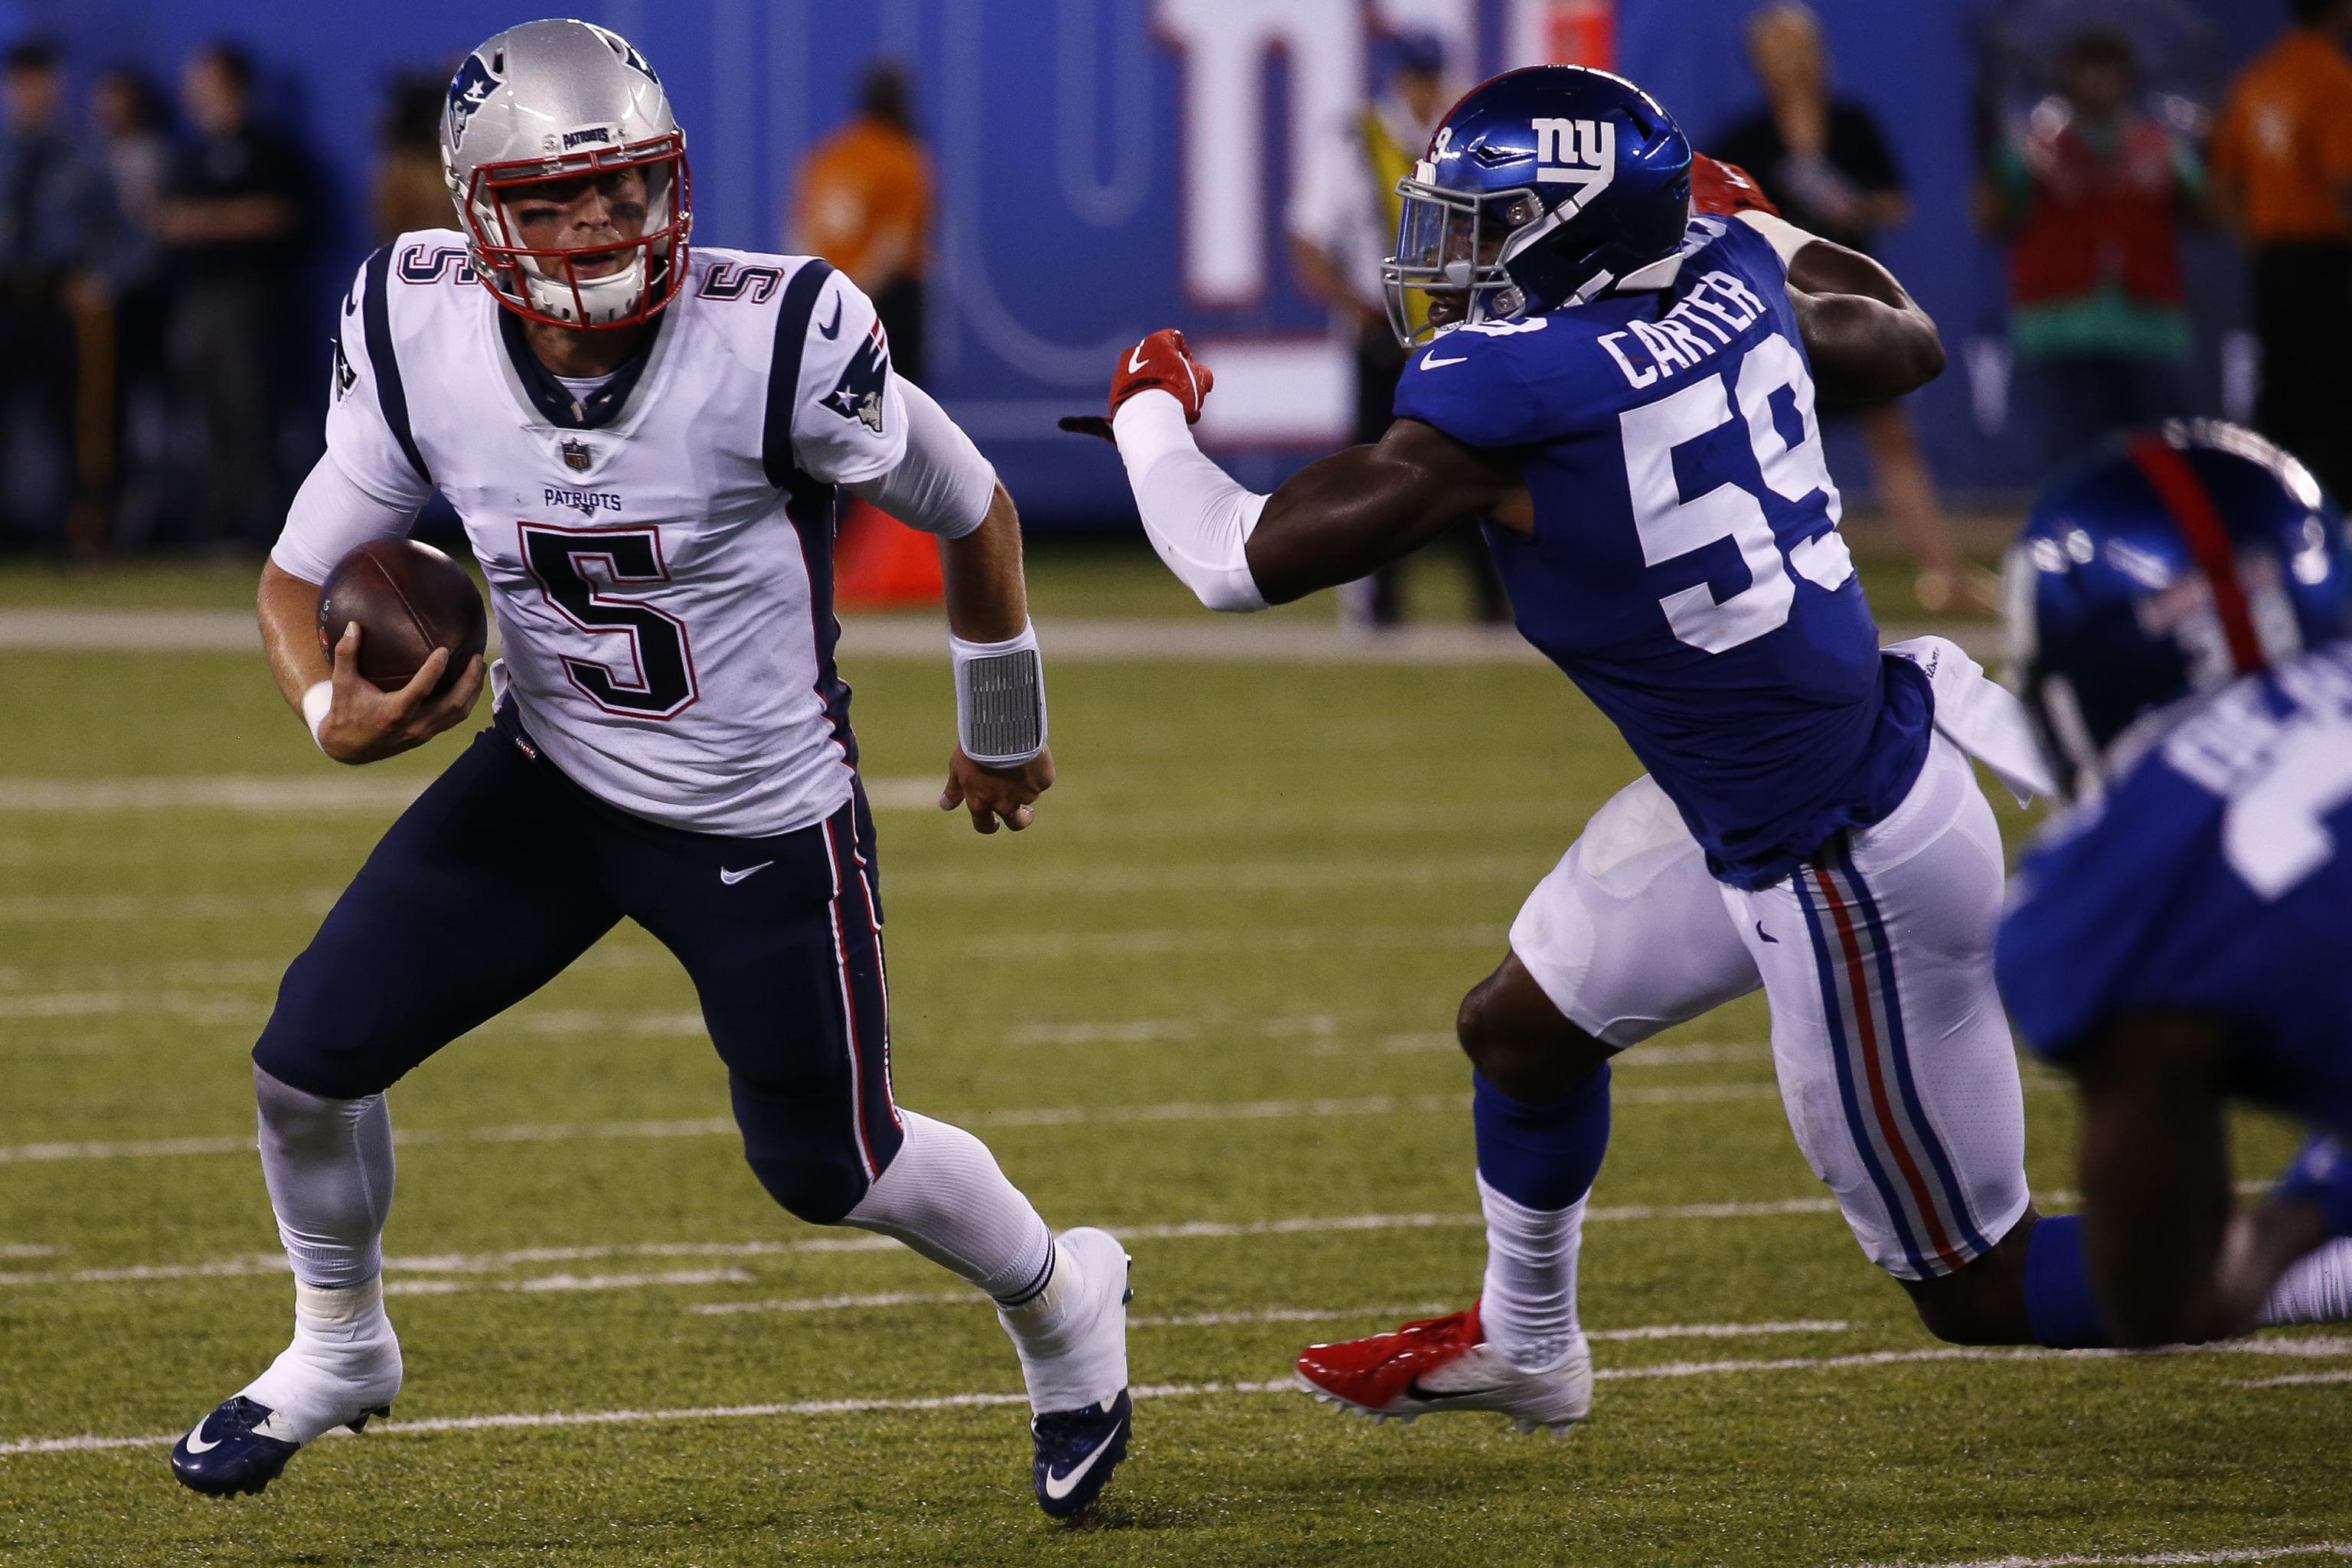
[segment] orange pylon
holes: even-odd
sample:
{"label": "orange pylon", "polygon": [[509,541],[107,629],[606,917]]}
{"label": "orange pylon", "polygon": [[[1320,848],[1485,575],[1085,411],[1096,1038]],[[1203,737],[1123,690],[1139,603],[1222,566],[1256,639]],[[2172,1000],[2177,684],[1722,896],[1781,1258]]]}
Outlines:
{"label": "orange pylon", "polygon": [[835,546],[836,602],[844,608],[857,610],[893,609],[933,605],[943,601],[943,584],[937,542],[863,501],[850,500],[846,506]]}

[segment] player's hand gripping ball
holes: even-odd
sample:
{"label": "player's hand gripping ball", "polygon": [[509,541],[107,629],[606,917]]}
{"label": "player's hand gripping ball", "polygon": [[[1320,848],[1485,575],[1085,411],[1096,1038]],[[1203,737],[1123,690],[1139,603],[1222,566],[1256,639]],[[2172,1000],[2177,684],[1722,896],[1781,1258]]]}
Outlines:
{"label": "player's hand gripping ball", "polygon": [[411,680],[436,649],[447,648],[449,658],[432,695],[445,694],[487,646],[487,618],[480,596],[468,575],[443,552],[409,539],[372,541],[354,549],[335,566],[322,588],[317,618],[321,648],[331,660],[347,627],[355,622],[362,628],[357,656],[358,674],[382,691],[398,691]]}
{"label": "player's hand gripping ball", "polygon": [[1197,423],[1214,382],[1210,368],[1194,358],[1180,329],[1161,329],[1142,339],[1126,354],[1114,376],[1108,400],[1108,416],[1079,416],[1059,420],[1061,429],[1113,440],[1112,420],[1125,403],[1144,391],[1160,390],[1171,393],[1183,408],[1188,425]]}
{"label": "player's hand gripping ball", "polygon": [[1742,167],[1701,154],[1695,154],[1692,168],[1692,205],[1697,213],[1728,216],[1750,209],[1778,216],[1780,210]]}

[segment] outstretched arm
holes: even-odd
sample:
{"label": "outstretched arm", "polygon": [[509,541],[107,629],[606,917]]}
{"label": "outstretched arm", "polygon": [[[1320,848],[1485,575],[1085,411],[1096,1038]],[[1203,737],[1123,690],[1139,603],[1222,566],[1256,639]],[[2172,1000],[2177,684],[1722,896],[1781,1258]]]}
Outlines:
{"label": "outstretched arm", "polygon": [[1190,354],[1180,332],[1162,330],[1136,345],[1113,384],[1111,418],[1066,418],[1063,427],[1115,440],[1125,463],[1147,533],[1170,569],[1211,609],[1253,611],[1355,579],[1411,552],[1454,521],[1505,507],[1522,488],[1517,471],[1507,459],[1466,447],[1423,423],[1399,419],[1379,443],[1349,448],[1301,470],[1269,497],[1246,490],[1196,448],[1190,430],[1214,380]]}
{"label": "outstretched arm", "polygon": [[1285,603],[1321,589],[1353,581],[1414,551],[1454,523],[1492,511],[1522,487],[1517,467],[1489,452],[1467,447],[1419,420],[1398,419],[1377,444],[1350,447],[1300,470],[1272,493],[1247,542],[1248,571],[1268,603]]}

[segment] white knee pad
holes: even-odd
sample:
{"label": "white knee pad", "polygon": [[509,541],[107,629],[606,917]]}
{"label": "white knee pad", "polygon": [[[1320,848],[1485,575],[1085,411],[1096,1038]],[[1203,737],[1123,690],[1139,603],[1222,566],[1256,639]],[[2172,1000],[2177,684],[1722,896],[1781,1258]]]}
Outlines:
{"label": "white knee pad", "polygon": [[1705,856],[1664,791],[1645,775],[1622,790],[1598,811],[1561,860],[1528,896],[1509,931],[1510,948],[1564,1017],[1605,1044],[1625,1047],[1758,988],[1762,981],[1706,866]]}

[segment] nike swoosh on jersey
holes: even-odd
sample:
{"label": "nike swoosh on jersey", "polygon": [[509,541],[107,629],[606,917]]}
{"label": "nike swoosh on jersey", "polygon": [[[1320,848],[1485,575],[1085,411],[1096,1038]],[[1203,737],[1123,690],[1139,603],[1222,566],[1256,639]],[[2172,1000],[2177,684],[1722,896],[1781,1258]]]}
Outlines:
{"label": "nike swoosh on jersey", "polygon": [[738,884],[761,870],[773,865],[775,861],[772,860],[740,869],[719,868],[719,879],[724,885],[730,886]]}
{"label": "nike swoosh on jersey", "polygon": [[1056,1477],[1049,1470],[1044,1481],[1044,1489],[1049,1498],[1059,1500],[1068,1496],[1076,1488],[1118,1436],[1116,1428],[1064,1476]]}
{"label": "nike swoosh on jersey", "polygon": [[189,1433],[184,1441],[187,1451],[193,1455],[200,1455],[218,1447],[220,1440],[205,1441],[203,1436],[205,1421],[201,1419],[196,1426]]}
{"label": "nike swoosh on jersey", "polygon": [[1424,370],[1465,363],[1469,356],[1460,356],[1445,358],[1440,358],[1433,354],[1423,355],[1419,367]]}
{"label": "nike swoosh on jersey", "polygon": [[817,330],[822,337],[827,340],[836,339],[841,328],[844,308],[842,300],[837,296],[835,301],[835,308],[830,323],[819,326]]}

